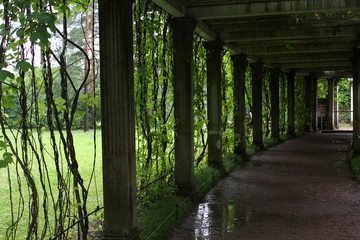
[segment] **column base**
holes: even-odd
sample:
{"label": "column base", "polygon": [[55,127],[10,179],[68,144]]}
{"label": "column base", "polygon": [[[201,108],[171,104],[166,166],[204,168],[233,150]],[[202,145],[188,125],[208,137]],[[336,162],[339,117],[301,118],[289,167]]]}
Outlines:
{"label": "column base", "polygon": [[137,234],[133,236],[126,236],[124,237],[123,235],[113,234],[108,234],[103,236],[102,235],[101,239],[106,240],[140,240],[140,238],[139,234]]}
{"label": "column base", "polygon": [[279,136],[272,136],[271,139],[272,137],[272,141],[273,145],[274,145],[278,144],[282,142]]}
{"label": "column base", "polygon": [[254,144],[255,153],[257,153],[261,151],[265,150],[265,146],[261,143],[262,144]]}
{"label": "column base", "polygon": [[360,139],[353,139],[352,146],[351,146],[353,151],[353,155],[354,157],[356,156],[360,156]]}
{"label": "column base", "polygon": [[235,154],[239,157],[243,159],[245,162],[249,160],[249,158],[246,152],[242,152],[234,151],[234,155]]}
{"label": "column base", "polygon": [[195,189],[193,188],[195,187],[190,187],[186,188],[184,187],[182,188],[178,188],[175,193],[177,196],[184,197],[188,197],[193,194],[194,194]]}
{"label": "column base", "polygon": [[222,162],[208,162],[208,166],[212,167],[213,168],[221,170],[224,169],[224,166]]}
{"label": "column base", "polygon": [[296,137],[296,133],[294,132],[288,132],[287,135],[288,138],[295,138]]}

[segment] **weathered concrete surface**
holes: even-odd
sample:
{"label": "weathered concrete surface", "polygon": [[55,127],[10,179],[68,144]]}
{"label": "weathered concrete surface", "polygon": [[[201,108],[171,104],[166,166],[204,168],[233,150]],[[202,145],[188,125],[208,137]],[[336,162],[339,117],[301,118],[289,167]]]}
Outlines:
{"label": "weathered concrete surface", "polygon": [[268,150],[250,159],[257,166],[237,170],[224,180],[220,181],[193,213],[183,224],[176,229],[174,234],[170,239],[175,240],[182,239],[257,239],[261,240],[268,239],[280,240],[299,239],[313,240],[344,239],[360,239],[360,187],[352,178],[346,159],[348,143],[351,135],[321,134],[323,135],[311,135],[287,141]]}

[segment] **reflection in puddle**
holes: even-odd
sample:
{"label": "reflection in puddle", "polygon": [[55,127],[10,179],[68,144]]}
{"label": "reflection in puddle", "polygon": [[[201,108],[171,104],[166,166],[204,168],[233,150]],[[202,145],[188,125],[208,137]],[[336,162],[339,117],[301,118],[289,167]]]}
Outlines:
{"label": "reflection in puddle", "polygon": [[209,207],[209,203],[202,203],[204,204],[199,204],[196,217],[195,235],[195,239],[197,240],[208,239],[208,238],[210,235],[211,215],[210,217],[211,211]]}
{"label": "reflection in puddle", "polygon": [[250,223],[252,219],[253,213],[248,210],[231,204],[229,205],[203,203],[199,204],[196,215],[194,230],[195,240],[206,240],[213,239],[212,237],[221,235],[223,236],[233,231],[236,226],[245,225]]}
{"label": "reflection in puddle", "polygon": [[232,232],[233,229],[235,225],[235,221],[237,220],[235,214],[235,206],[233,205],[224,205],[223,208],[223,230],[225,230],[227,232]]}

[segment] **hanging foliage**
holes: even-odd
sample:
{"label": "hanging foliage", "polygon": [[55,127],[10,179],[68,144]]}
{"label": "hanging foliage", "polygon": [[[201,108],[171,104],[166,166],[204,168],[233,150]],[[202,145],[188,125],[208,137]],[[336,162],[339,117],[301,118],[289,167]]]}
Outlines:
{"label": "hanging foliage", "polygon": [[234,102],[232,97],[233,95],[233,85],[234,87],[232,72],[233,74],[232,63],[229,51],[225,51],[222,57],[222,85],[221,83],[222,91],[221,95],[222,97],[222,135],[223,153],[232,153],[234,146],[234,134],[233,130],[234,126],[234,120],[233,116],[234,108]]}
{"label": "hanging foliage", "polygon": [[263,89],[262,106],[262,116],[263,122],[262,120],[263,128],[263,138],[268,138],[270,137],[271,129],[271,118],[270,111],[271,113],[270,93],[270,76],[269,69],[264,69],[262,84],[263,83],[262,91]]}
{"label": "hanging foliage", "polygon": [[[82,25],[83,13],[87,11],[87,4],[68,4],[62,1],[14,1],[1,1],[0,15],[4,21],[2,25],[0,53],[0,123],[2,135],[0,144],[3,158],[0,162],[0,176],[5,180],[5,168],[8,181],[8,193],[2,192],[9,207],[1,228],[7,228],[6,235],[0,238],[13,239],[42,239],[60,234],[71,224],[87,215],[88,211],[89,188],[93,186],[94,167],[87,174],[80,170],[82,166],[78,161],[75,138],[72,129],[76,126],[77,119],[82,118],[83,112],[79,110],[79,103],[84,104],[83,88],[90,76],[90,67],[83,73],[80,62],[90,66],[91,61],[88,53],[83,50],[85,43],[81,41],[81,31],[77,37],[71,34],[74,24]],[[81,236],[85,239],[89,228],[89,220],[85,218],[79,222]],[[70,238],[72,233],[68,232],[61,237]],[[94,166],[90,160],[87,164]],[[74,7],[78,9],[75,15]],[[95,54],[94,48],[90,53]]]}
{"label": "hanging foliage", "polygon": [[280,129],[280,134],[283,135],[287,132],[287,78],[285,74],[286,73],[281,73],[279,79],[280,83],[279,86],[279,91],[280,97],[279,95],[280,100],[279,104],[280,116],[280,125],[279,123]]}
{"label": "hanging foliage", "polygon": [[203,45],[204,39],[198,35],[195,35],[194,38],[193,50],[194,66],[193,78],[194,86],[194,137],[195,159],[195,166],[200,167],[205,166],[207,162],[207,149],[208,145],[207,140],[207,125],[208,121],[207,116],[207,79],[206,70],[207,72],[206,63],[206,50]]}
{"label": "hanging foliage", "polygon": [[305,100],[305,90],[306,92],[305,85],[305,80],[303,76],[297,75],[295,77],[295,85],[294,83],[295,89],[295,128],[297,132],[301,133],[304,131],[305,127],[305,116],[304,112],[306,111]]}
{"label": "hanging foliage", "polygon": [[137,160],[138,198],[140,206],[147,206],[159,198],[163,198],[167,194],[171,194],[174,188],[173,179],[174,158],[173,154],[174,148],[173,127],[174,129],[173,106],[172,57],[172,44],[171,33],[168,21],[168,16],[150,0],[138,0],[134,6],[135,66],[136,128],[136,156]]}

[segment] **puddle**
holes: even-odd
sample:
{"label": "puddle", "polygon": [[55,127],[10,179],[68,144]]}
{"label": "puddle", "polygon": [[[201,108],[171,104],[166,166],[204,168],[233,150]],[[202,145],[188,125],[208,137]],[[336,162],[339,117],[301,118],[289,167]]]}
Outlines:
{"label": "puddle", "polygon": [[252,212],[240,207],[233,204],[226,204],[228,205],[205,203],[201,203],[198,207],[195,218],[194,234],[195,240],[207,240],[211,238],[211,236],[223,236],[228,233],[233,232],[236,228],[247,224],[251,222],[252,218]]}

